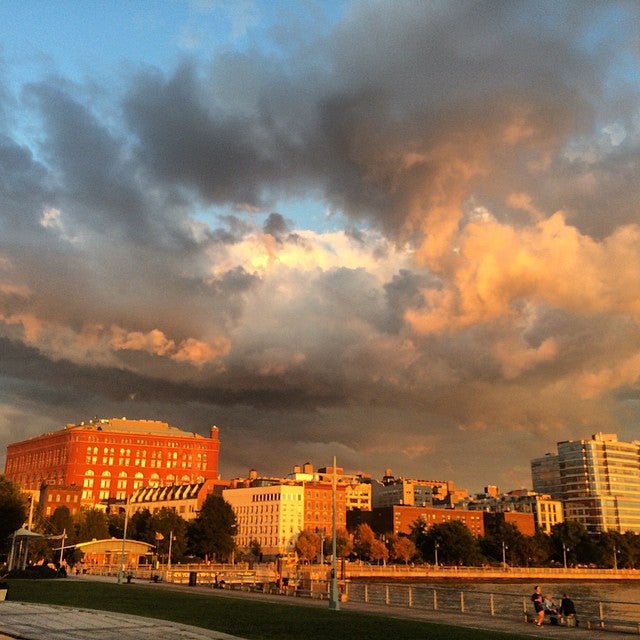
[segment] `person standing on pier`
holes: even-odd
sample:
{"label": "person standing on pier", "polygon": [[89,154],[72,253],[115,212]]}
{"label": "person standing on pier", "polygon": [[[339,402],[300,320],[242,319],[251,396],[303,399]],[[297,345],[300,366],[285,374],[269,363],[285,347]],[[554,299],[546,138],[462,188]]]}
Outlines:
{"label": "person standing on pier", "polygon": [[534,592],[531,597],[536,615],[535,625],[539,627],[543,625],[545,613],[544,606],[544,598],[542,594],[540,586],[536,586]]}

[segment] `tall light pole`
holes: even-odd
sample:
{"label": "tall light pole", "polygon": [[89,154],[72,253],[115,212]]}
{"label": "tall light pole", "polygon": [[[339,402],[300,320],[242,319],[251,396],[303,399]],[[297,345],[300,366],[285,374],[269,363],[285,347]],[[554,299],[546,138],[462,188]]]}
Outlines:
{"label": "tall light pole", "polygon": [[336,464],[336,458],[334,455],[333,462],[332,493],[332,555],[331,576],[329,600],[329,610],[340,610],[337,576],[337,528],[336,524],[337,518],[337,487]]}
{"label": "tall light pole", "polygon": [[171,567],[171,562],[172,544],[174,536],[173,534],[173,530],[171,530],[169,540],[169,547],[167,565],[167,579],[168,577],[168,572],[170,571]]}
{"label": "tall light pole", "polygon": [[125,501],[125,518],[124,523],[122,544],[121,553],[121,557],[120,568],[118,574],[117,583],[122,585],[125,564],[126,544],[127,529],[128,523],[128,497]]}
{"label": "tall light pole", "polygon": [[566,545],[563,541],[562,547],[563,545],[563,559],[564,569],[567,569],[567,552],[570,551],[570,548],[566,546]]}
{"label": "tall light pole", "polygon": [[507,570],[506,569],[507,565],[506,560],[506,551],[508,548],[505,543],[506,542],[502,541],[502,553],[503,569]]}
{"label": "tall light pole", "polygon": [[438,555],[439,543],[436,541],[434,545],[435,557],[435,566],[438,567]]}
{"label": "tall light pole", "polygon": [[614,570],[616,570],[616,572],[618,568],[617,559],[617,548],[614,544],[613,550],[614,566]]}

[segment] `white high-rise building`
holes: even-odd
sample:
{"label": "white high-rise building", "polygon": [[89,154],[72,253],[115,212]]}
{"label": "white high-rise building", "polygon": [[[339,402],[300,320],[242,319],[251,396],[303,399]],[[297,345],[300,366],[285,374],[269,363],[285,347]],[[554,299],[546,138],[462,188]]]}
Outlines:
{"label": "white high-rise building", "polygon": [[[532,460],[532,476],[534,489],[545,483],[555,485],[559,488],[554,493],[563,503],[565,520],[582,522],[590,533],[613,531],[640,533],[640,442],[620,442],[615,434],[596,433],[590,440],[564,441],[557,444],[557,456],[545,456],[546,464],[535,464],[542,459]],[[556,479],[549,477],[550,470],[556,468]],[[548,475],[544,478],[539,475],[543,472]]]}

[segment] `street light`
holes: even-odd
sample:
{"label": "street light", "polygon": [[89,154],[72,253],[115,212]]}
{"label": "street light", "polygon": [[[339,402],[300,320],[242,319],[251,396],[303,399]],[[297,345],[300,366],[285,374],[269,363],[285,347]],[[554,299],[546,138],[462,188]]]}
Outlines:
{"label": "street light", "polygon": [[128,497],[125,501],[125,518],[124,523],[122,544],[121,553],[121,557],[120,568],[118,574],[117,581],[118,585],[123,583],[123,579],[125,563],[126,543],[127,532],[128,518],[128,508],[129,504]]}
{"label": "street light", "polygon": [[334,455],[333,462],[332,493],[332,559],[329,604],[329,609],[336,611],[340,609],[337,576],[337,512],[337,487],[336,464],[336,458]]}
{"label": "street light", "polygon": [[563,541],[562,547],[563,545],[563,560],[564,568],[566,571],[567,567],[567,552],[572,550],[568,547],[567,547],[565,543]]}
{"label": "street light", "polygon": [[506,551],[508,548],[505,543],[506,542],[502,541],[502,553],[503,569],[507,570],[506,569],[507,565],[506,560]]}
{"label": "street light", "polygon": [[617,549],[615,545],[614,544],[613,550],[614,566],[614,570],[618,571],[617,570],[618,568],[617,559]]}
{"label": "street light", "polygon": [[438,554],[439,544],[436,540],[434,547],[435,553],[435,566],[438,567]]}

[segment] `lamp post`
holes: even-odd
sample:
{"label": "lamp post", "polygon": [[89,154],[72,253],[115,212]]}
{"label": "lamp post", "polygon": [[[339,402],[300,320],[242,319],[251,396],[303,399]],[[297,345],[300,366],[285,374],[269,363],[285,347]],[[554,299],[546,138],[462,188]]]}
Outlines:
{"label": "lamp post", "polygon": [[507,566],[506,559],[506,551],[508,547],[503,540],[502,543],[502,558],[503,568],[505,571]]}
{"label": "lamp post", "polygon": [[618,568],[617,559],[617,548],[614,544],[613,550],[614,568],[614,569],[616,572]]}
{"label": "lamp post", "polygon": [[171,530],[169,540],[169,547],[167,565],[167,573],[170,571],[171,567],[171,562],[172,546],[173,538],[174,540],[173,530]]}
{"label": "lamp post", "polygon": [[123,581],[124,569],[125,565],[126,545],[126,541],[128,521],[128,498],[125,501],[125,518],[124,523],[122,544],[121,553],[121,557],[120,568],[118,574],[117,583],[122,585]]}
{"label": "lamp post", "polygon": [[438,567],[438,555],[439,543],[436,541],[434,545],[435,557],[435,566]]}
{"label": "lamp post", "polygon": [[333,462],[332,495],[332,557],[331,576],[329,600],[329,610],[340,610],[337,576],[337,525],[336,527],[337,496],[336,457],[334,455]]}
{"label": "lamp post", "polygon": [[564,568],[566,571],[567,567],[567,552],[571,550],[569,547],[568,548],[564,542],[563,541],[562,547],[563,545],[563,562]]}

